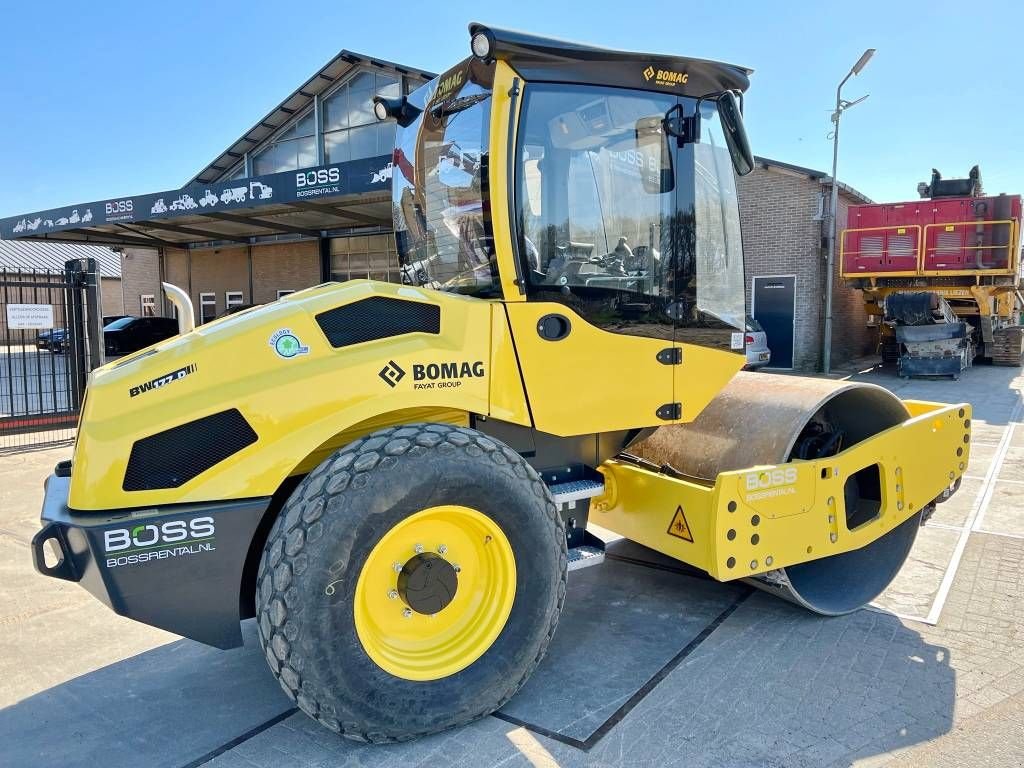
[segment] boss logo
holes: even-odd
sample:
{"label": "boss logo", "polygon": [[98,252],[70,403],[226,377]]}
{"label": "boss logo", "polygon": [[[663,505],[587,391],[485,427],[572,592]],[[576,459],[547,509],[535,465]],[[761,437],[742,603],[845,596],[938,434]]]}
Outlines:
{"label": "boss logo", "polygon": [[745,486],[747,491],[752,491],[768,489],[776,487],[795,484],[797,480],[797,469],[792,467],[754,472],[745,474]]}
{"label": "boss logo", "polygon": [[128,199],[126,200],[119,200],[105,203],[105,213],[108,216],[133,212],[133,200]]}
{"label": "boss logo", "polygon": [[208,516],[185,520],[172,520],[157,524],[138,525],[131,528],[112,529],[104,531],[104,544],[106,553],[112,553],[132,548],[148,548],[166,544],[189,543],[214,537],[215,527],[213,518]]}
{"label": "boss logo", "polygon": [[337,166],[325,169],[320,169],[297,173],[296,176],[296,187],[301,188],[305,187],[331,183],[338,183],[340,180],[340,172]]}

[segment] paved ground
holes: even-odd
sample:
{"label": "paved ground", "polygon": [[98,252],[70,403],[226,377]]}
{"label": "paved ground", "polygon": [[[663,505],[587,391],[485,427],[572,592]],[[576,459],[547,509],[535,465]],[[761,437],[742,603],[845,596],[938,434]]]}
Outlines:
{"label": "paved ground", "polygon": [[1024,766],[1024,543],[1024,455],[1019,370],[978,367],[958,382],[903,382],[873,370],[855,375],[893,388],[904,397],[973,402],[975,416],[969,476],[957,497],[942,506],[920,535],[911,560],[874,609],[835,619],[818,618],[745,586],[719,584],[665,567],[661,558],[623,542],[612,547],[619,559],[571,574],[569,603],[551,652],[538,672],[503,712],[456,731],[394,747],[359,746],[339,739],[292,709],[266,670],[249,621],[244,648],[223,653],[117,617],[74,585],[36,576],[29,565],[27,544],[37,524],[42,478],[69,449],[0,457],[0,703],[0,765],[120,766],[435,766],[748,766],[890,765],[905,766]]}

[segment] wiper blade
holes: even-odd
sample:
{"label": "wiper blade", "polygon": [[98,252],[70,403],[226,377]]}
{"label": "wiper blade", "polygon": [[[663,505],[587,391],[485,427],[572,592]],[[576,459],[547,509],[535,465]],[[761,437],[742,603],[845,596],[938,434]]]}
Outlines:
{"label": "wiper blade", "polygon": [[491,93],[480,93],[463,97],[459,97],[438,105],[431,110],[431,114],[436,118],[445,115],[454,114],[465,110],[489,97]]}

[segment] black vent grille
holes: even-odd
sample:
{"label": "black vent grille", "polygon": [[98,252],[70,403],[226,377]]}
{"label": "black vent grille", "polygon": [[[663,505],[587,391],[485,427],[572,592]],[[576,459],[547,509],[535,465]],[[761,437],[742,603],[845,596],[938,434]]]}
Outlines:
{"label": "black vent grille", "polygon": [[237,409],[230,409],[180,425],[134,442],[123,482],[123,491],[134,491],[176,488],[257,440],[257,434]]}
{"label": "black vent grille", "polygon": [[440,334],[440,307],[433,304],[382,297],[372,297],[318,314],[315,318],[331,345],[336,348],[415,332]]}

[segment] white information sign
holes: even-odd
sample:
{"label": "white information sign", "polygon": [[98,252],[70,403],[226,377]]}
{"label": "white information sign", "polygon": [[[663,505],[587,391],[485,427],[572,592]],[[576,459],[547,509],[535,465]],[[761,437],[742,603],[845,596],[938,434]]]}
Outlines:
{"label": "white information sign", "polygon": [[54,319],[53,306],[48,304],[6,304],[7,325],[8,329],[50,329],[54,327]]}

